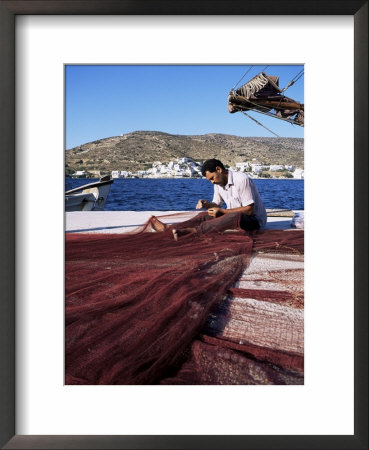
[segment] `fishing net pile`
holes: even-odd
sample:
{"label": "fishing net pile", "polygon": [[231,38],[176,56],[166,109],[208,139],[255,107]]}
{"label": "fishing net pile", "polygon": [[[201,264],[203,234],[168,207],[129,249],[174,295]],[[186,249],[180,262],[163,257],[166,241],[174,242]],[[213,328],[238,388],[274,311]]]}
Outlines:
{"label": "fishing net pile", "polygon": [[65,274],[66,301],[65,306],[65,383],[71,384],[303,384],[303,230],[270,230],[248,233],[238,228],[239,222],[229,223],[231,232],[213,228],[204,233],[187,234],[175,242],[171,230],[160,233],[150,233],[150,222],[141,231],[131,234],[67,234],[65,250],[66,259]]}

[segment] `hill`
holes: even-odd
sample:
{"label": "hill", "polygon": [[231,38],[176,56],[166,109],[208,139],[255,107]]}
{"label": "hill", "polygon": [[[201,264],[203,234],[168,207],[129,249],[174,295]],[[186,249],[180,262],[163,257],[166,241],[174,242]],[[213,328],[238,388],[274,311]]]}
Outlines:
{"label": "hill", "polygon": [[254,158],[258,159],[262,164],[274,164],[293,165],[300,168],[304,168],[304,140],[300,138],[241,137],[230,135],[220,134],[192,135],[174,135],[161,132],[145,131],[137,131],[125,135],[107,138],[87,143],[80,146],[67,150],[65,156],[65,166],[66,174],[71,174],[78,170],[94,171],[100,171],[101,175],[110,174],[112,170],[124,170],[134,172],[152,167],[152,162],[159,161],[166,163],[177,158],[188,157],[200,162],[210,158],[220,159],[223,163],[231,166],[238,162],[250,161]]}

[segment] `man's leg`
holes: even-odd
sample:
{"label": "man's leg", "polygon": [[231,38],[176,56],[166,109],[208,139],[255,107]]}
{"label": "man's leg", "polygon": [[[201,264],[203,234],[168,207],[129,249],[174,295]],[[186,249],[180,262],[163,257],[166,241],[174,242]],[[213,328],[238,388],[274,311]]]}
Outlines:
{"label": "man's leg", "polygon": [[214,232],[217,233],[221,233],[227,230],[235,230],[240,229],[240,222],[242,214],[238,212],[228,213],[208,221],[204,221],[197,226],[197,231],[202,234]]}
{"label": "man's leg", "polygon": [[[184,235],[197,232],[202,234],[214,232],[221,233],[227,230],[252,229],[258,229],[259,225],[256,219],[248,218],[252,216],[247,216],[240,213],[228,213],[216,218],[211,217],[205,212],[197,215],[191,219],[177,224],[169,225],[161,223],[154,215],[150,220],[152,225],[155,230],[160,232],[170,230],[172,230],[175,240]],[[247,229],[243,227],[247,225]]]}
{"label": "man's leg", "polygon": [[241,214],[240,226],[242,229],[247,231],[256,230],[260,229],[260,225],[255,215],[251,215]]}
{"label": "man's leg", "polygon": [[[185,234],[194,233],[204,234],[209,233],[222,233],[228,230],[240,230],[240,222],[242,214],[238,212],[233,213],[228,213],[216,218],[209,216],[208,215],[198,219],[197,223],[189,221],[184,222],[180,224],[181,228],[176,226],[176,225],[171,226],[175,239]],[[185,223],[187,227],[182,228]],[[188,227],[189,224],[193,227]]]}
{"label": "man's leg", "polygon": [[162,222],[155,216],[151,216],[149,220],[149,222],[151,226],[154,230],[158,232],[162,232],[166,231],[169,227],[170,226]]}
{"label": "man's leg", "polygon": [[198,214],[192,218],[186,221],[171,225],[162,223],[157,217],[153,216],[150,217],[149,221],[153,229],[158,232],[163,232],[171,229],[182,230],[190,228],[194,228],[198,227],[201,223],[206,221],[214,219],[205,212]]}

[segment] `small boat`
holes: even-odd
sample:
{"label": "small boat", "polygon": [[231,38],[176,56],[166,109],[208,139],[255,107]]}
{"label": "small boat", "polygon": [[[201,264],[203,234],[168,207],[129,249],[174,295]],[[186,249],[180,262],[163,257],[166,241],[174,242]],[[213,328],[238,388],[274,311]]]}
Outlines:
{"label": "small boat", "polygon": [[109,194],[111,185],[114,181],[108,174],[107,176],[100,178],[99,181],[91,183],[69,190],[65,192],[65,212],[80,211],[103,211],[105,206],[106,201]]}

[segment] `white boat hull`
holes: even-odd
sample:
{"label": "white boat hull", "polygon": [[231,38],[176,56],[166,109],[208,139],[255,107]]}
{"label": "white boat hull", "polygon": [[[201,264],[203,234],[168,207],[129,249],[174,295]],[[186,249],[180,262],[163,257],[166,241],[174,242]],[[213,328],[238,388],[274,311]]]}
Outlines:
{"label": "white boat hull", "polygon": [[103,179],[98,182],[85,185],[68,191],[65,195],[65,212],[82,211],[103,211],[109,194],[111,185],[113,181],[112,179],[106,180]]}

